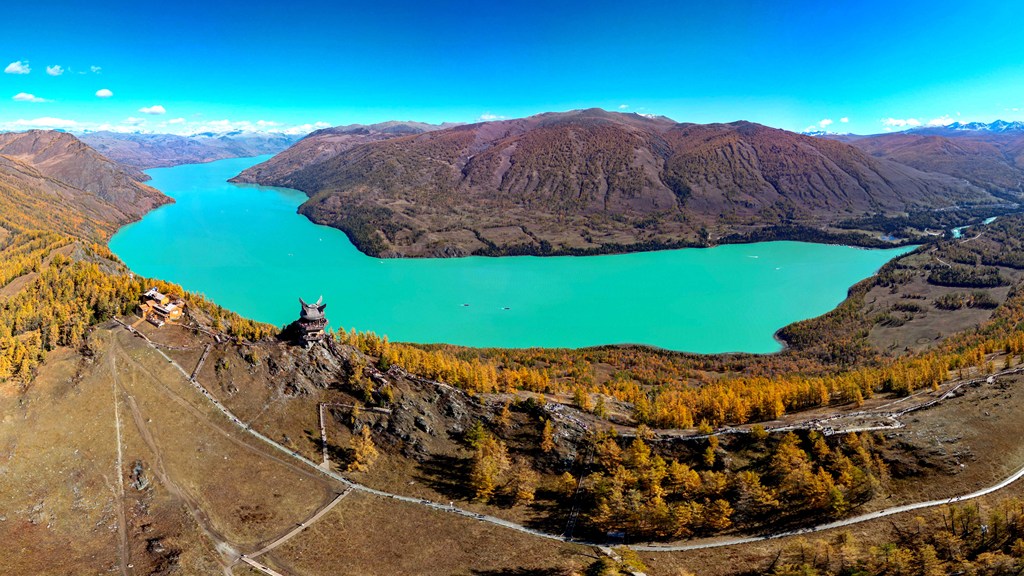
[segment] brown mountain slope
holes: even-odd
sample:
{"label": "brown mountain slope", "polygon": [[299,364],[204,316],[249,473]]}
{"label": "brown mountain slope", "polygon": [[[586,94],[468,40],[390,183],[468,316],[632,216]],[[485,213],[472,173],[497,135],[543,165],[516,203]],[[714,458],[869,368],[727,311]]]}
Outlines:
{"label": "brown mountain slope", "polygon": [[33,130],[28,132],[0,134],[0,154],[23,166],[29,166],[37,172],[36,176],[56,181],[55,185],[68,189],[78,189],[75,193],[68,192],[74,204],[91,204],[97,198],[110,204],[116,211],[105,218],[111,222],[122,223],[140,218],[145,213],[160,205],[170,202],[169,198],[158,191],[138,181],[138,173],[127,169],[103,156],[70,134],[52,131]]}
{"label": "brown mountain slope", "polygon": [[859,137],[835,137],[863,150],[876,157],[887,158],[922,170],[946,174],[964,179],[978,186],[1001,193],[1019,194],[1024,193],[1024,132],[1008,133],[996,133],[984,131],[958,131],[941,128],[917,131]]}
{"label": "brown mountain slope", "polygon": [[911,208],[936,208],[990,197],[979,190],[941,175],[929,174],[892,162],[875,159],[859,150],[836,142],[816,140],[792,133],[746,122],[703,125],[678,125],[666,134],[674,151],[668,163],[668,174],[685,182],[692,191],[693,199],[685,204],[689,207],[700,207],[700,213],[711,214],[717,209],[740,216],[769,211],[775,206],[792,212],[800,219],[809,217],[824,222],[842,213],[873,212],[898,212]]}
{"label": "brown mountain slope", "polygon": [[158,167],[165,167],[191,163],[200,163],[229,158],[246,157],[277,153],[287,148],[299,140],[298,136],[282,134],[269,134],[245,132],[206,133],[189,136],[166,134],[129,134],[104,131],[81,135],[82,141],[116,162],[141,170]]}
{"label": "brown mountain slope", "polygon": [[443,128],[445,125],[434,125],[416,122],[397,122],[393,121],[369,125],[351,125],[334,127],[315,131],[271,159],[249,168],[230,181],[237,182],[267,184],[272,182],[280,186],[292,186],[291,175],[297,171],[325,161],[346,150],[358,145],[403,136],[413,135]]}
{"label": "brown mountain slope", "polygon": [[8,224],[7,228],[50,230],[73,236],[95,240],[107,239],[116,229],[118,224],[133,220],[110,203],[94,195],[45,176],[33,167],[0,154],[0,225]]}
{"label": "brown mountain slope", "polygon": [[924,172],[871,155],[843,143],[799,135],[746,122],[700,125],[593,109],[457,127],[354,146],[320,162],[260,183],[293,186],[312,196],[299,210],[314,221],[343,229],[364,252],[385,256],[421,256],[481,254],[606,252],[679,246],[780,225],[822,227],[838,220],[877,212],[897,213],[912,209],[941,208],[963,203],[991,203],[997,199],[981,189],[945,175]]}

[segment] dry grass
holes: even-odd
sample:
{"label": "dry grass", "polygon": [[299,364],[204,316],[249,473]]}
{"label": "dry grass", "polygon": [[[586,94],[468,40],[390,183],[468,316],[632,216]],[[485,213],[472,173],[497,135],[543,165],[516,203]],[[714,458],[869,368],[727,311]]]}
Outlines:
{"label": "dry grass", "polygon": [[[934,301],[943,295],[957,293],[985,292],[1000,304],[1005,301],[1010,291],[1010,287],[1000,287],[981,290],[937,286],[926,282],[926,272],[920,272],[907,284],[899,286],[896,292],[892,292],[889,287],[878,286],[871,289],[864,297],[866,316],[888,312],[902,323],[896,325],[876,324],[871,328],[867,342],[880,350],[902,355],[906,350],[919,351],[937,344],[951,335],[980,325],[991,317],[993,310],[987,309],[964,308],[957,310],[940,310],[933,305]],[[920,267],[929,263],[936,264],[930,253],[912,255],[901,262],[906,265]],[[999,268],[1014,284],[1024,278],[1022,272],[1006,268]],[[893,310],[893,306],[917,306],[923,310],[917,312],[904,312]]]}
{"label": "dry grass", "polygon": [[352,494],[318,523],[265,558],[268,563],[294,574],[319,574],[364,576],[379,575],[439,575],[528,574],[532,570],[542,574],[544,570],[562,570],[587,566],[595,559],[594,551],[588,548],[548,541],[442,512],[430,511],[411,504],[384,500],[368,495]]}
{"label": "dry grass", "polygon": [[52,354],[42,375],[24,396],[0,400],[0,411],[3,415],[0,434],[0,541],[5,542],[5,569],[17,573],[39,573],[41,559],[46,559],[48,573],[103,572],[114,566],[111,554],[104,552],[115,549],[116,538],[112,479],[116,454],[110,386],[97,390],[101,385],[93,381],[74,384],[73,378],[78,360],[69,350]]}
{"label": "dry grass", "polygon": [[[0,516],[0,541],[5,542],[4,569],[10,573],[39,574],[107,573],[119,564],[118,541],[119,509],[126,517],[125,533],[129,540],[124,559],[141,571],[157,570],[167,561],[167,555],[148,553],[149,541],[158,542],[164,550],[177,554],[177,565],[186,573],[210,573],[217,570],[216,555],[191,521],[182,514],[182,507],[158,483],[145,492],[127,488],[124,500],[118,498],[116,460],[117,436],[114,413],[114,393],[109,365],[98,361],[85,365],[84,378],[76,378],[81,358],[71,350],[61,350],[52,355],[21,402],[9,398],[1,409],[5,416],[0,431],[2,461],[0,477]],[[117,404],[121,414],[125,475],[136,457],[146,459],[141,439],[132,433],[124,400]]]}
{"label": "dry grass", "polygon": [[903,466],[908,476],[891,484],[892,500],[874,503],[876,508],[925,499],[945,498],[969,492],[993,484],[1024,465],[1024,419],[1019,418],[1024,408],[1024,376],[1015,375],[999,379],[994,383],[968,389],[964,395],[947,401],[937,407],[908,415],[905,420],[906,428],[885,434],[890,446],[897,447],[904,444],[917,459],[890,463],[894,475]]}
{"label": "dry grass", "polygon": [[126,393],[133,397],[145,421],[139,424],[147,428],[168,475],[186,493],[192,495],[196,505],[208,515],[210,521],[228,542],[244,546],[253,546],[290,527],[296,521],[309,515],[330,498],[330,486],[321,476],[255,444],[233,426],[203,398],[196,393],[175,368],[122,330],[112,334],[119,344],[124,344],[131,363],[128,374],[120,379]]}
{"label": "dry grass", "polygon": [[[96,358],[83,363],[78,354],[64,350],[52,355],[32,386],[21,398],[0,398],[0,517],[0,541],[4,541],[4,570],[34,574],[103,573],[130,562],[140,574],[176,566],[180,574],[215,574],[231,561],[230,550],[248,551],[285,533],[333,497],[333,485],[318,474],[253,443],[197,394],[175,368],[140,339],[119,328],[98,330],[92,338]],[[123,500],[118,485],[115,398],[121,422]],[[139,489],[132,486],[134,463],[139,462],[150,486]],[[119,553],[122,513],[127,550]]]}
{"label": "dry grass", "polygon": [[[133,563],[140,574],[167,568],[172,555],[181,574],[217,574],[234,559],[231,551],[249,552],[283,534],[331,499],[339,487],[315,472],[254,443],[195,391],[177,369],[145,343],[121,329],[98,329],[91,340],[97,355],[90,361],[67,349],[54,354],[23,398],[0,398],[0,516],[0,534],[6,550],[20,551],[5,567],[29,573],[115,572],[120,562]],[[318,523],[260,560],[289,574],[554,574],[587,566],[594,560],[592,550],[542,539],[419,506],[353,493]],[[884,433],[895,479],[886,488],[886,495],[857,512],[928,498],[952,496],[990,485],[1024,463],[1024,419],[1024,377],[1015,376],[965,390],[963,395],[907,417],[907,428]],[[316,403],[349,399],[343,391],[314,385],[321,371],[305,374],[310,380],[286,395],[299,374],[285,371],[268,378],[268,356],[257,367],[248,363],[234,344],[217,345],[199,377],[240,416],[275,438],[288,436],[299,451],[318,461]],[[686,567],[700,574],[729,574],[741,567],[764,566],[793,538],[703,552],[645,555],[651,574],[672,574]],[[452,495],[434,485],[413,460],[385,453],[371,471],[352,478],[395,492],[446,502]],[[205,340],[176,329],[149,330],[151,337],[169,344],[201,347]],[[124,498],[117,496],[115,396],[122,423]],[[859,538],[885,540],[891,519],[850,527]],[[531,509],[504,509],[460,501],[467,508],[528,522]],[[431,454],[466,456],[463,448],[442,433],[431,442]],[[330,422],[331,445],[344,446],[350,433],[346,425]],[[139,461],[151,487],[140,490],[131,486],[134,462]],[[126,553],[119,553],[119,516],[125,515]],[[281,349],[277,361],[310,352]],[[174,355],[183,361],[198,357],[193,351]],[[250,568],[234,565],[234,574],[251,573]]]}

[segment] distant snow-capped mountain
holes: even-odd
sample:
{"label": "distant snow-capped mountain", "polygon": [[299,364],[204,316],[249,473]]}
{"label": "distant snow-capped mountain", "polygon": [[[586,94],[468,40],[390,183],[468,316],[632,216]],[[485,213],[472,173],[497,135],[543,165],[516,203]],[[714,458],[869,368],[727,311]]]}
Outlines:
{"label": "distant snow-capped mountain", "polygon": [[1024,130],[1024,121],[1011,121],[997,120],[991,123],[975,122],[963,123],[955,122],[944,127],[951,130],[966,131],[978,131],[997,132],[1020,131]]}

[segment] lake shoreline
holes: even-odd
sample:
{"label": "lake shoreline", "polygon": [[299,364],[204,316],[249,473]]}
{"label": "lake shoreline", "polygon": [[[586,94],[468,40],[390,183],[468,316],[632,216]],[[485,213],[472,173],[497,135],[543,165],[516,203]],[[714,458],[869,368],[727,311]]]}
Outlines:
{"label": "lake shoreline", "polygon": [[[554,248],[542,242],[540,246],[523,244],[500,247],[492,243],[486,248],[467,253],[454,253],[443,256],[420,254],[409,255],[377,250],[353,229],[327,221],[321,221],[301,209],[307,202],[303,202],[297,209],[297,213],[316,225],[329,227],[341,231],[358,250],[368,257],[382,259],[408,259],[459,258],[475,256],[502,258],[520,256],[552,257],[563,256],[593,256],[640,253],[693,248],[712,248],[723,245],[748,244],[777,241],[789,241],[870,249],[884,249],[924,245],[936,239],[927,235],[913,238],[887,239],[856,230],[831,230],[807,224],[785,224],[763,225],[747,232],[735,231],[708,242],[697,242],[685,240],[671,241],[654,240],[630,244],[610,243],[590,248]],[[265,188],[282,188],[239,179],[238,174],[225,181],[236,186],[253,186]],[[305,194],[307,199],[312,198],[309,192],[298,188],[288,188]]]}
{"label": "lake shoreline", "polygon": [[[802,224],[783,224],[767,225],[745,232],[735,231],[715,239],[704,242],[685,240],[651,240],[627,244],[608,243],[586,248],[554,247],[546,241],[533,244],[496,245],[474,231],[476,239],[486,247],[469,251],[451,246],[439,248],[430,253],[405,253],[395,248],[384,249],[375,238],[362,233],[344,219],[340,221],[320,218],[304,209],[305,202],[297,208],[297,213],[316,225],[325,226],[341,231],[356,248],[368,257],[383,259],[424,259],[439,258],[536,256],[541,257],[570,256],[595,256],[652,252],[690,248],[711,248],[722,245],[749,244],[776,241],[790,241],[861,248],[882,249],[919,245],[933,240],[926,236],[888,240],[864,232],[830,230]],[[228,178],[227,182],[238,185],[243,185]]]}
{"label": "lake shoreline", "polygon": [[764,240],[717,244],[715,250],[660,250],[594,255],[590,258],[498,257],[377,259],[360,251],[341,230],[316,224],[295,210],[306,196],[297,190],[228,183],[222,174],[255,159],[236,159],[152,170],[156,186],[177,201],[147,215],[144,221],[120,228],[109,246],[137,274],[174,281],[244,316],[279,326],[294,320],[295,296],[314,299],[323,293],[332,325],[389,335],[392,340],[429,346],[440,343],[469,348],[528,349],[582,349],[633,346],[675,354],[715,355],[774,354],[787,349],[776,334],[787,325],[827,313],[844,300],[851,286],[910,248],[885,244],[889,250],[861,250],[862,246],[777,240],[778,230]]}

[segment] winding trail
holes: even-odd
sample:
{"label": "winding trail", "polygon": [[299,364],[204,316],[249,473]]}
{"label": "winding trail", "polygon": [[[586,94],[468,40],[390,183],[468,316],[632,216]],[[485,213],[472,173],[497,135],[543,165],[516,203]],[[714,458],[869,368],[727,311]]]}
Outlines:
{"label": "winding trail", "polygon": [[[189,373],[147,339],[148,344],[181,372],[183,376],[225,416],[236,426],[275,450],[287,455],[314,470],[344,485],[350,490],[357,491],[383,498],[417,505],[437,511],[449,513],[545,539],[600,548],[603,544],[571,539],[566,536],[536,530],[506,519],[479,513],[425,499],[401,495],[379,490],[357,483],[282,445],[252,428],[241,420],[215,398],[197,381],[191,378]],[[665,543],[643,543],[628,546],[634,550],[648,552],[675,552],[708,549],[758,542],[834,529],[874,520],[901,513],[967,501],[991,494],[1009,486],[1024,476],[1023,466],[996,484],[964,495],[938,500],[933,500],[892,507],[820,525],[762,535],[741,537],[719,537],[691,540],[681,544]],[[255,561],[242,557],[249,564],[255,566]],[[1020,368],[1004,372],[1018,372]],[[985,379],[992,381],[994,375]]]}

